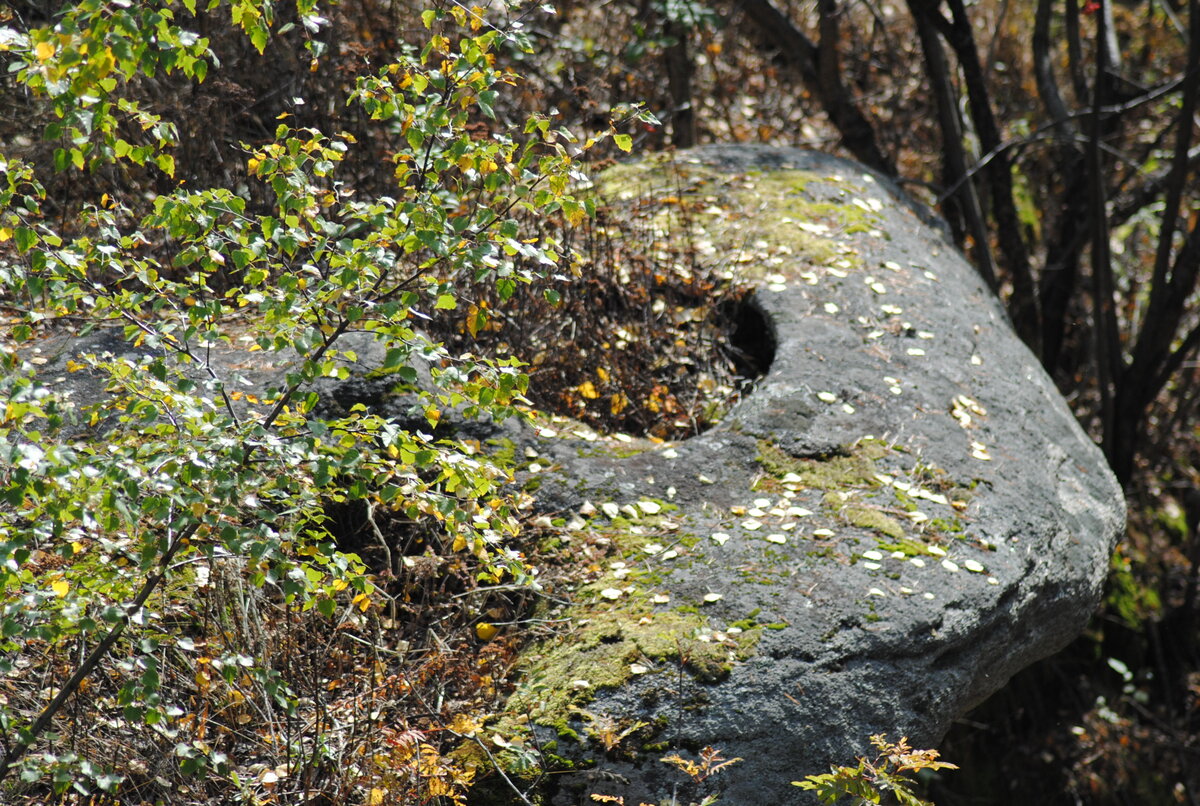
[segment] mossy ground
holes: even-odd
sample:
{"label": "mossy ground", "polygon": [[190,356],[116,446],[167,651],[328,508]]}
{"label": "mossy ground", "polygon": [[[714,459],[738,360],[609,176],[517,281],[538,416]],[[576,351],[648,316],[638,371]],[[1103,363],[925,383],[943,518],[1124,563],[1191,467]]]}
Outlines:
{"label": "mossy ground", "polygon": [[[697,244],[696,258],[699,263],[726,263],[728,278],[737,282],[757,280],[777,270],[772,267],[784,256],[789,264],[824,266],[847,259],[856,267],[858,257],[844,242],[844,236],[877,231],[880,219],[863,200],[865,188],[842,177],[830,177],[803,170],[756,170],[734,175],[696,163],[676,161],[664,156],[607,170],[598,181],[599,196],[618,202],[658,205],[654,226],[663,235],[684,233]],[[718,242],[730,247],[716,251],[703,248]]]}

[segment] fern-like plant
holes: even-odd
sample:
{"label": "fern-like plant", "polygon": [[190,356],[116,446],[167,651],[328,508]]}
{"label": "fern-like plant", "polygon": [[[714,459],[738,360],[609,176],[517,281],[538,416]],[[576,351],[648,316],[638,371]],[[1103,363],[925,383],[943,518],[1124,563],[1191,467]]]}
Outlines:
{"label": "fern-like plant", "polygon": [[938,760],[939,753],[935,750],[914,750],[908,743],[907,737],[903,737],[895,744],[888,742],[885,734],[876,734],[869,739],[878,752],[873,760],[860,756],[855,766],[832,766],[830,773],[807,775],[803,781],[793,781],[792,785],[815,792],[821,803],[837,804],[848,798],[852,806],[867,806],[871,804],[897,804],[901,806],[933,806],[913,793],[913,783],[906,775],[924,770],[957,769],[956,765]]}

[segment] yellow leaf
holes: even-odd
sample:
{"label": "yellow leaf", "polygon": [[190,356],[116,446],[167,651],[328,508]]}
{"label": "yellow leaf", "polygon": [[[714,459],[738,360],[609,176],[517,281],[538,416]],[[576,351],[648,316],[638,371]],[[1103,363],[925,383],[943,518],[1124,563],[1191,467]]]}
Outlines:
{"label": "yellow leaf", "polygon": [[455,536],[452,545],[452,551],[457,552],[464,550],[467,544],[465,539],[461,534]]}
{"label": "yellow leaf", "polygon": [[611,396],[610,405],[611,414],[615,415],[618,414],[626,408],[628,404],[628,400],[623,393],[618,393]]}
{"label": "yellow leaf", "polygon": [[59,580],[51,583],[51,588],[55,595],[61,598],[66,596],[69,590],[70,586],[68,582],[64,580]]}
{"label": "yellow leaf", "polygon": [[601,382],[608,382],[610,375],[608,371],[602,367],[596,369],[596,373]]}
{"label": "yellow leaf", "polygon": [[470,306],[466,320],[466,327],[472,338],[476,338],[480,328],[487,324],[486,301],[481,307],[473,304]]}
{"label": "yellow leaf", "polygon": [[586,381],[577,388],[582,397],[589,399],[597,399],[600,395],[591,381]]}
{"label": "yellow leaf", "polygon": [[453,732],[461,734],[469,735],[478,731],[484,727],[482,722],[464,713],[458,713],[453,719],[449,727]]}
{"label": "yellow leaf", "polygon": [[379,788],[374,788],[370,790],[368,802],[369,806],[380,806],[384,803],[384,799],[386,795],[386,791]]}
{"label": "yellow leaf", "polygon": [[449,796],[454,794],[454,790],[451,784],[438,778],[428,777],[426,785],[427,793],[432,797],[442,797]]}
{"label": "yellow leaf", "polygon": [[48,42],[41,42],[35,46],[34,53],[39,62],[44,62],[51,58],[55,53],[55,49],[54,45]]}
{"label": "yellow leaf", "polygon": [[12,238],[12,229],[5,227],[0,228],[0,242],[4,242]]}
{"label": "yellow leaf", "polygon": [[483,641],[489,641],[496,636],[499,630],[494,624],[484,622],[477,624],[475,629],[477,637]]}

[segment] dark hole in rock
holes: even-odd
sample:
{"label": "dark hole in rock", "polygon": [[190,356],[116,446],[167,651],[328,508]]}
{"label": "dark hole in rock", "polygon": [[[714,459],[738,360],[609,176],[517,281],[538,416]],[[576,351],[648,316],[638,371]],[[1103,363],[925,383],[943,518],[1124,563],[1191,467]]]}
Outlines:
{"label": "dark hole in rock", "polygon": [[720,313],[726,324],[728,343],[725,348],[745,389],[767,373],[774,360],[777,345],[774,333],[766,316],[754,302],[743,298],[725,302],[720,309]]}

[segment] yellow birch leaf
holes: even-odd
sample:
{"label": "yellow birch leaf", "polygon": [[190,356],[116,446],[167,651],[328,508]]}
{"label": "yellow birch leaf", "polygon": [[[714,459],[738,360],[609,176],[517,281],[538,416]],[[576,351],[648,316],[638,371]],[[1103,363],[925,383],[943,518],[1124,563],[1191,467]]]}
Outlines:
{"label": "yellow birch leaf", "polygon": [[66,596],[69,590],[70,586],[68,582],[64,580],[58,580],[50,584],[51,588],[55,595],[61,598]]}
{"label": "yellow birch leaf", "polygon": [[[469,735],[483,729],[483,724],[478,720],[465,713],[459,713],[453,719],[450,726],[450,730],[460,734]],[[481,628],[485,624],[479,624]]]}
{"label": "yellow birch leaf", "polygon": [[582,397],[589,399],[597,399],[600,395],[591,381],[586,381],[577,387],[578,390]]}
{"label": "yellow birch leaf", "polygon": [[48,42],[41,42],[35,46],[34,53],[39,62],[44,62],[51,58],[55,53],[55,49],[54,45]]}

